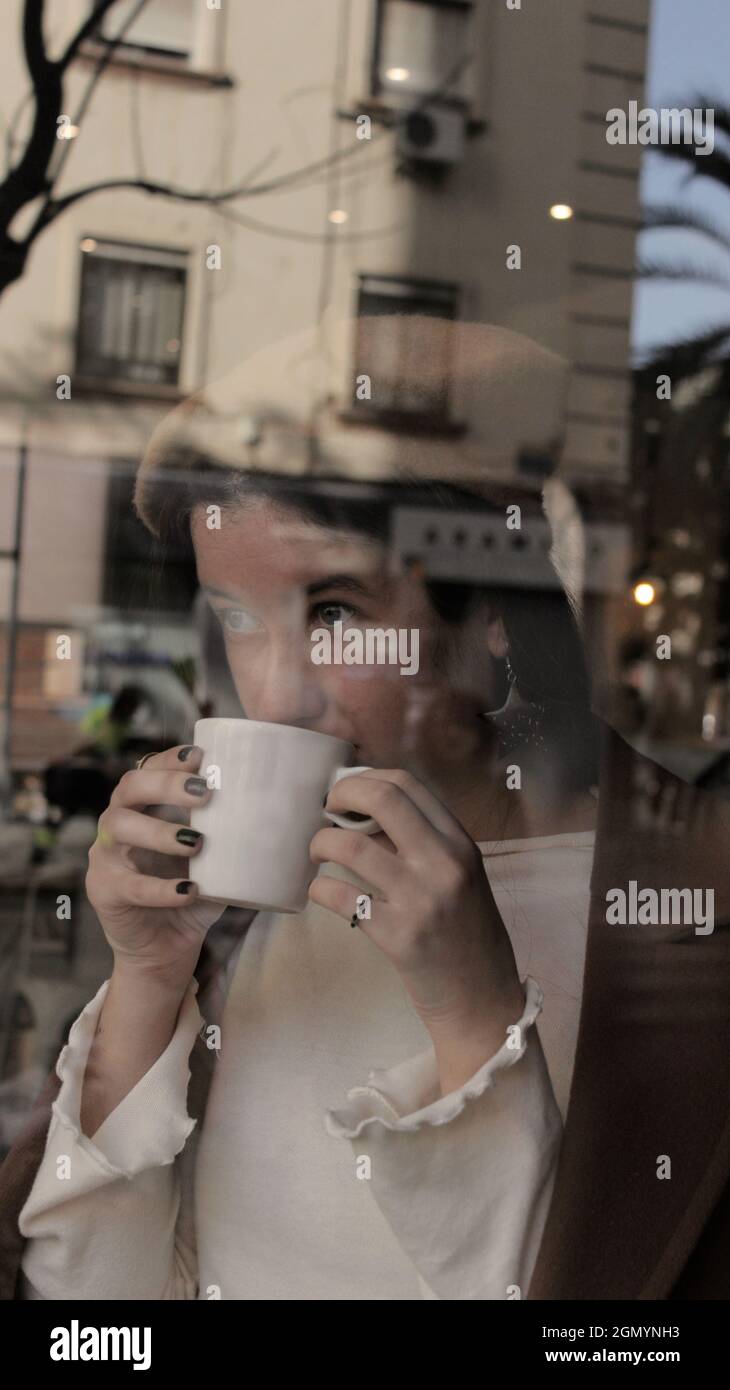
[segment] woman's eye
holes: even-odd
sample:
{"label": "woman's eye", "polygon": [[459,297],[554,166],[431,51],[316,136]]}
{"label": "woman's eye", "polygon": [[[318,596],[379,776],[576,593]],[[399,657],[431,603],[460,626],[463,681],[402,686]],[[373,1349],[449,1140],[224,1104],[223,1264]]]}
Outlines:
{"label": "woman's eye", "polygon": [[256,620],[244,610],[230,608],[223,611],[220,616],[224,629],[233,634],[238,635],[254,631],[258,626]]}
{"label": "woman's eye", "polygon": [[315,605],[312,611],[312,616],[320,625],[331,626],[338,622],[344,623],[355,615],[356,610],[349,606],[338,603],[320,603]]}

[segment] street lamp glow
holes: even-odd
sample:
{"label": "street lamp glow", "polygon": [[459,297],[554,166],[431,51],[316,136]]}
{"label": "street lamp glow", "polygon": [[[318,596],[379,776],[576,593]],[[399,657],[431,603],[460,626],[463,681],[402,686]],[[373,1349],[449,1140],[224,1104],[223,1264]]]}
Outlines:
{"label": "street lamp glow", "polygon": [[635,602],[639,605],[645,607],[650,605],[656,599],[656,590],[654,585],[648,581],[641,581],[634,586],[633,595]]}
{"label": "street lamp glow", "polygon": [[385,75],[388,80],[396,82],[402,82],[407,80],[410,75],[410,70],[402,67],[392,67],[387,69]]}
{"label": "street lamp glow", "polygon": [[555,220],[568,220],[572,218],[574,214],[573,208],[569,205],[564,203],[556,203],[551,206],[549,210],[550,216]]}
{"label": "street lamp glow", "polygon": [[328,215],[328,220],[332,223],[339,225],[345,223],[348,219],[349,214],[344,209],[333,209]]}

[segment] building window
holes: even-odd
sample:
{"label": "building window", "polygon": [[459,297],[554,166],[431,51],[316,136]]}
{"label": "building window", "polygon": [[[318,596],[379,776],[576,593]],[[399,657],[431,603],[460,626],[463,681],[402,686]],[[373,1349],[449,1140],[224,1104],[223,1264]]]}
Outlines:
{"label": "building window", "polygon": [[181,351],[188,253],[87,238],[82,241],[82,259],[76,366],[76,376],[99,383],[169,388],[177,386]]}
{"label": "building window", "polygon": [[[358,419],[387,426],[424,428],[455,427],[450,419],[452,366],[450,333],[424,335],[408,316],[421,315],[452,321],[458,317],[460,287],[452,283],[397,276],[364,274],[359,277],[357,311],[358,321],[355,348],[355,377],[351,411]],[[363,398],[362,377],[368,378],[368,391]]]}
{"label": "building window", "polygon": [[[129,25],[119,46],[119,50],[133,49],[185,59],[191,54],[193,43],[193,0],[153,0],[142,8],[137,18]],[[138,0],[118,0],[104,19],[100,32],[101,42],[109,42],[120,32],[138,4]]]}
{"label": "building window", "polygon": [[471,22],[473,4],[465,0],[376,0],[371,82],[373,96],[387,97],[389,101],[412,103],[414,96],[439,96],[465,103],[468,99],[469,59],[472,45]]}

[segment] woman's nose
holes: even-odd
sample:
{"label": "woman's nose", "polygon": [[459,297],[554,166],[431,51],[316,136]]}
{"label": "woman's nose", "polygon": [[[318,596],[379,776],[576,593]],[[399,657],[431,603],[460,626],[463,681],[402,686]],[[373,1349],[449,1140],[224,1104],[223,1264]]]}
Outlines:
{"label": "woman's nose", "polygon": [[311,662],[311,645],[299,637],[269,643],[265,653],[261,654],[258,678],[254,683],[254,700],[249,700],[246,710],[248,717],[263,721],[293,725],[313,723],[321,718],[326,708],[327,701],[318,668]]}

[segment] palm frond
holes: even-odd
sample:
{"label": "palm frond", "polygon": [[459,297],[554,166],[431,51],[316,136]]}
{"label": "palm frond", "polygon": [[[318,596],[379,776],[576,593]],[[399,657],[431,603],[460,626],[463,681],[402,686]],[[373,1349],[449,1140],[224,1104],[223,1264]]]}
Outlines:
{"label": "palm frond", "polygon": [[659,144],[652,147],[655,152],[665,158],[680,160],[689,166],[688,171],[691,177],[708,177],[722,187],[730,189],[730,157],[723,150],[716,147],[711,153],[699,154],[695,142],[684,144]]}
{"label": "palm frond", "polygon": [[726,231],[701,213],[690,208],[680,205],[655,205],[642,209],[642,230],[665,229],[677,229],[693,231],[705,236],[724,249],[730,250],[730,233]]}
{"label": "palm frond", "polygon": [[679,282],[687,282],[711,284],[730,290],[730,275],[712,267],[700,267],[692,263],[674,262],[663,263],[640,257],[635,270],[635,278],[643,280],[661,280]]}
{"label": "palm frond", "polygon": [[723,101],[714,99],[703,93],[696,93],[692,98],[678,102],[666,102],[661,104],[665,107],[678,108],[688,107],[693,110],[699,109],[705,112],[711,110],[713,114],[713,125],[715,131],[720,131],[730,139],[730,107],[724,105]]}
{"label": "palm frond", "polygon": [[674,380],[695,374],[703,368],[720,364],[730,358],[730,320],[727,324],[707,332],[644,351],[637,359],[636,367],[639,372],[651,373],[659,369],[665,369]]}

